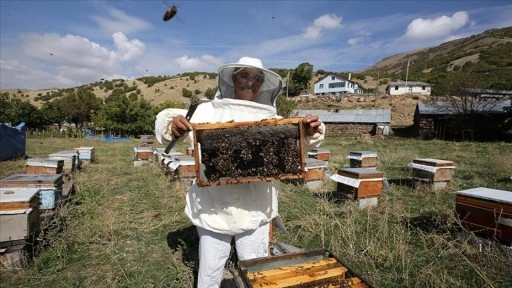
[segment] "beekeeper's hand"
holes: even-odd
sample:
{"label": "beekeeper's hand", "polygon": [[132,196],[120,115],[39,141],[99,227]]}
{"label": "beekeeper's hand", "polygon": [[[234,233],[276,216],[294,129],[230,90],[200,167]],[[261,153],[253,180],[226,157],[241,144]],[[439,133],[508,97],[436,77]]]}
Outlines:
{"label": "beekeeper's hand", "polygon": [[302,120],[304,127],[308,136],[312,136],[317,133],[323,134],[323,132],[321,128],[320,127],[322,123],[320,120],[318,115],[313,115],[307,114]]}
{"label": "beekeeper's hand", "polygon": [[174,117],[170,124],[170,130],[173,136],[178,137],[184,136],[183,135],[188,132],[192,130],[192,126],[190,123],[184,116],[179,115],[175,117]]}

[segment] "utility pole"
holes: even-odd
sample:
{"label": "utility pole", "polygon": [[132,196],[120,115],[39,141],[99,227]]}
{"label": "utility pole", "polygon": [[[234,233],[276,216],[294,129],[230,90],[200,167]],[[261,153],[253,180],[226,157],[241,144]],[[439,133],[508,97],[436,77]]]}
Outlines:
{"label": "utility pole", "polygon": [[406,84],[405,82],[406,90],[406,95],[409,91],[408,82],[408,74],[409,70],[410,58],[409,58],[407,63],[406,76]]}

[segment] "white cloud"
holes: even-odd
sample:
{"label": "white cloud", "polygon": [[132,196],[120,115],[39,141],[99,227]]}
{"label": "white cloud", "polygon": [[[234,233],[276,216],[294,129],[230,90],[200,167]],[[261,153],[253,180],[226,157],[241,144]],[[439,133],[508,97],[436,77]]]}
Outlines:
{"label": "white cloud", "polygon": [[364,38],[360,37],[355,37],[357,38],[350,38],[347,42],[348,44],[352,46],[360,44],[364,42]]}
{"label": "white cloud", "polygon": [[134,70],[135,62],[142,56],[146,45],[137,39],[130,40],[121,32],[117,32],[112,35],[112,39],[115,49],[111,50],[86,38],[70,34],[63,36],[54,33],[42,34],[27,34],[21,37],[21,47],[19,55],[11,57],[9,61],[1,60],[2,74],[8,79],[26,80],[22,86],[29,88],[66,87],[78,86],[83,84],[97,81],[101,78],[112,78],[116,75],[125,75],[142,74]]}
{"label": "white cloud", "polygon": [[137,39],[129,41],[125,35],[121,32],[117,32],[113,34],[113,40],[118,50],[115,53],[115,57],[123,61],[128,61],[142,54],[146,45]]}
{"label": "white cloud", "polygon": [[450,33],[454,32],[460,29],[470,22],[469,17],[467,12],[463,11],[454,13],[451,17],[443,15],[443,16],[436,18],[431,18],[427,19],[419,18],[415,19],[408,25],[407,30],[403,38],[410,40],[422,40],[446,37],[450,35]]}
{"label": "white cloud", "polygon": [[217,58],[213,56],[209,55],[204,55],[195,58],[191,58],[186,55],[183,56],[178,58],[174,62],[178,65],[181,70],[186,71],[201,71],[216,70],[219,66],[223,64],[222,58]]}
{"label": "white cloud", "polygon": [[321,36],[323,30],[327,30],[334,29],[343,27],[341,26],[342,17],[338,17],[334,14],[325,14],[314,20],[314,21],[311,25],[307,27],[305,32],[304,32],[303,36],[308,39],[315,39]]}
{"label": "white cloud", "polygon": [[125,34],[129,34],[135,32],[143,31],[151,28],[151,24],[138,17],[132,16],[127,14],[121,10],[110,7],[107,9],[110,17],[94,16],[91,17],[97,24],[101,29],[106,31],[110,34],[120,31]]}

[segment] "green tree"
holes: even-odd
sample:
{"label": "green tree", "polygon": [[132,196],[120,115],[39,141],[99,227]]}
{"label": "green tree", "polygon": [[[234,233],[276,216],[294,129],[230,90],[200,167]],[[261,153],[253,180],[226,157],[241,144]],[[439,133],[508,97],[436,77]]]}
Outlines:
{"label": "green tree", "polygon": [[289,99],[283,95],[279,95],[276,101],[276,104],[277,114],[286,118],[292,116],[292,112],[296,109],[297,105],[298,104],[294,101]]}
{"label": "green tree", "polygon": [[291,74],[288,90],[289,96],[297,96],[301,92],[305,90],[309,90],[309,84],[313,76],[313,65],[309,63],[305,62],[300,64]]}

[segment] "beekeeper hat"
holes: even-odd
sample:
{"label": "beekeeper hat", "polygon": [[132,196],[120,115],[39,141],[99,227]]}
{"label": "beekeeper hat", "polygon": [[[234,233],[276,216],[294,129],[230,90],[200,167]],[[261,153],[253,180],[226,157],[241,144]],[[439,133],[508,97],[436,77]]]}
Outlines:
{"label": "beekeeper hat", "polygon": [[220,66],[218,70],[219,78],[219,92],[218,98],[234,98],[234,86],[232,78],[233,72],[238,68],[256,68],[263,72],[264,80],[260,90],[252,100],[252,101],[263,104],[270,105],[274,107],[277,97],[281,91],[283,80],[277,73],[264,68],[261,60],[257,58],[245,57],[241,57],[237,63],[231,63]]}

